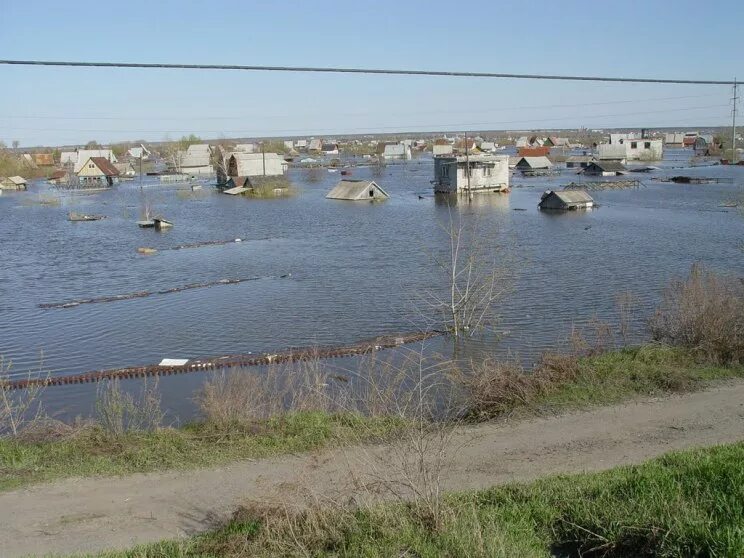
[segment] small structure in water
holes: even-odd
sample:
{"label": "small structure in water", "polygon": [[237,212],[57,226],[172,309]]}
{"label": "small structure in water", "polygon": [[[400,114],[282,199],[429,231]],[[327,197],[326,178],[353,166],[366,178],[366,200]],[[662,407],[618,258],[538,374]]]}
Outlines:
{"label": "small structure in water", "polygon": [[542,210],[567,210],[590,209],[594,206],[594,200],[586,191],[578,190],[568,190],[557,191],[547,190],[542,196],[538,207]]}
{"label": "small structure in water", "polygon": [[96,221],[101,220],[105,218],[105,216],[101,215],[88,214],[84,214],[73,212],[68,212],[68,220],[73,222],[77,222]]}
{"label": "small structure in water", "polygon": [[627,171],[626,167],[619,161],[611,161],[602,160],[598,161],[594,161],[588,164],[581,172],[586,175],[593,176],[616,176],[625,174]]}
{"label": "small structure in water", "polygon": [[488,192],[509,192],[509,157],[505,155],[461,155],[457,156],[434,156],[434,178],[433,183],[435,193],[446,194]]}
{"label": "small structure in water", "polygon": [[27,190],[27,181],[23,178],[19,176],[14,176],[10,177],[0,177],[0,190]]}
{"label": "small structure in water", "polygon": [[516,163],[515,168],[527,176],[547,174],[553,166],[553,163],[545,156],[523,156]]}
{"label": "small structure in water", "polygon": [[380,201],[388,199],[389,195],[374,181],[358,180],[341,180],[326,196],[327,199],[332,199],[354,201]]}

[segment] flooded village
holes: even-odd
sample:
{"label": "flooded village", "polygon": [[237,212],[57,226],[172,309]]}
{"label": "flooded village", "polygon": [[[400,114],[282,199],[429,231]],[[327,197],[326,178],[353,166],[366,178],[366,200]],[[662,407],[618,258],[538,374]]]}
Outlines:
{"label": "flooded village", "polygon": [[[29,150],[4,148],[3,157],[20,175],[2,179],[3,234],[14,239],[3,244],[6,260],[28,270],[7,285],[16,295],[6,312],[14,318],[4,322],[5,356],[14,362],[10,376],[21,383],[40,362],[54,382],[79,383],[74,378],[96,371],[156,365],[173,356],[188,362],[180,372],[201,369],[193,363],[226,355],[267,355],[314,346],[343,346],[376,336],[399,336],[427,328],[406,314],[416,293],[434,288],[431,252],[447,246],[431,234],[454,213],[498,232],[497,242],[508,242],[515,257],[514,287],[501,305],[498,325],[468,340],[466,351],[498,350],[518,354],[527,361],[569,336],[571,328],[613,315],[617,292],[635,291],[641,294],[633,331],[641,340],[645,318],[664,280],[688,267],[669,247],[649,244],[660,228],[679,229],[678,235],[703,234],[711,215],[716,216],[717,234],[704,236],[701,257],[718,265],[736,251],[741,185],[737,167],[729,164],[724,132],[669,132],[664,130],[610,131],[580,129],[539,134],[512,132],[402,136],[203,141],[194,136],[168,143],[131,143]],[[532,318],[534,302],[554,288],[581,288],[595,303],[591,308],[549,303],[537,321]],[[78,387],[56,400],[65,413],[85,412],[95,388]],[[602,265],[590,254],[642,244],[645,251],[630,250],[630,268]],[[184,396],[194,385],[185,381],[166,396],[185,418],[192,412]],[[361,292],[376,293],[339,301],[329,297],[345,282],[356,284]],[[57,263],[43,272],[29,254],[48,253]],[[200,332],[185,346],[181,323]],[[113,323],[116,333],[102,338],[92,332]],[[431,341],[432,351],[446,350],[447,341]],[[345,202],[386,202],[358,207]],[[85,349],[93,334],[97,350]],[[236,315],[228,307],[245,308]]]}

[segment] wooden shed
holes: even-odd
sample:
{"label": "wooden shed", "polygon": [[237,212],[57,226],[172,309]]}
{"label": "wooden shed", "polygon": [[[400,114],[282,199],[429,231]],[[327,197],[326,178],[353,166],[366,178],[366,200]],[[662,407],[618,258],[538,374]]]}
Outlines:
{"label": "wooden shed", "polygon": [[326,196],[327,199],[333,199],[355,201],[379,201],[388,199],[389,195],[374,181],[360,180],[341,180]]}
{"label": "wooden shed", "polygon": [[626,167],[619,161],[591,161],[581,172],[584,174],[594,176],[616,176],[625,174],[627,171]]}
{"label": "wooden shed", "polygon": [[23,178],[19,176],[14,176],[10,177],[0,177],[0,190],[27,190],[27,181]]}
{"label": "wooden shed", "polygon": [[538,207],[543,210],[566,210],[589,209],[594,206],[594,200],[586,191],[580,190],[568,190],[556,191],[548,190],[542,196]]}

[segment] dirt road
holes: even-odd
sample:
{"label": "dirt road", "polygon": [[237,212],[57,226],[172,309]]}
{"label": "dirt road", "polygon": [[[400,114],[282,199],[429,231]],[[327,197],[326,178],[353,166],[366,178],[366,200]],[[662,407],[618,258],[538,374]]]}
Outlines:
{"label": "dirt road", "polygon": [[[86,552],[125,547],[144,542],[188,536],[211,527],[246,500],[275,502],[291,505],[301,503],[309,493],[324,496],[349,496],[353,490],[351,481],[394,451],[389,446],[328,451],[314,454],[244,462],[214,469],[185,472],[145,474],[122,478],[72,479],[0,494],[0,555],[6,558],[36,554]],[[733,382],[702,392],[656,400],[645,400],[559,416],[511,423],[490,424],[458,431],[451,442],[459,448],[453,455],[445,480],[446,490],[479,488],[516,480],[526,480],[551,474],[601,470],[624,464],[638,463],[668,451],[744,440],[744,382]]]}

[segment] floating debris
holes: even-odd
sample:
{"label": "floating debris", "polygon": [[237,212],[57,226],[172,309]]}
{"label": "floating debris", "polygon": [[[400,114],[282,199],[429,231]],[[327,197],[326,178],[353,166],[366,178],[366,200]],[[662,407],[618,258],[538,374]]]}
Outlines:
{"label": "floating debris", "polygon": [[335,358],[366,354],[415,342],[420,342],[441,335],[440,330],[375,337],[346,345],[318,347],[318,346],[291,348],[277,353],[231,355],[214,358],[186,359],[172,359],[175,363],[186,361],[182,364],[162,364],[171,360],[163,359],[160,365],[154,365],[102,370],[64,376],[29,378],[0,382],[0,389],[8,390],[23,389],[38,386],[55,386],[96,382],[104,380],[142,378],[146,377],[218,370],[237,367],[260,366],[265,365],[306,361],[324,358]]}
{"label": "floating debris", "polygon": [[138,253],[146,255],[151,255],[157,253],[157,249],[156,249],[149,247],[141,247],[137,249]]}
{"label": "floating debris", "polygon": [[[244,240],[240,238],[235,238],[237,239],[224,240],[206,241],[195,243],[179,245],[168,249],[172,250],[176,250],[196,248],[208,246],[226,245],[232,243],[240,243]],[[264,238],[258,240],[268,240],[268,237]]]}
{"label": "floating debris", "polygon": [[653,179],[662,182],[668,182],[680,184],[698,184],[721,183],[726,183],[733,182],[731,178],[698,177],[682,176],[674,176],[667,178],[659,178]]}
{"label": "floating debris", "polygon": [[617,189],[621,189],[638,188],[643,185],[640,180],[632,179],[630,180],[615,180],[607,181],[585,182],[572,182],[565,186],[563,190],[594,190]]}
{"label": "floating debris", "polygon": [[144,228],[151,228],[155,226],[154,220],[150,219],[146,220],[141,220],[136,222],[139,227]]}
{"label": "floating debris", "polygon": [[105,219],[105,216],[101,215],[86,214],[82,214],[74,212],[68,212],[68,220],[74,222],[96,221],[100,220]]}
{"label": "floating debris", "polygon": [[48,309],[55,309],[76,307],[80,305],[111,302],[147,297],[155,295],[164,295],[194,289],[223,285],[230,285],[250,281],[254,281],[262,279],[268,279],[287,278],[291,276],[291,272],[283,275],[278,276],[258,277],[260,276],[238,279],[223,279],[216,281],[190,284],[163,290],[155,291],[139,291],[132,293],[91,298],[59,303],[43,303],[38,305],[39,308]]}
{"label": "floating debris", "polygon": [[159,230],[166,228],[170,228],[174,226],[172,222],[161,217],[155,217],[157,218],[153,218],[154,227]]}

